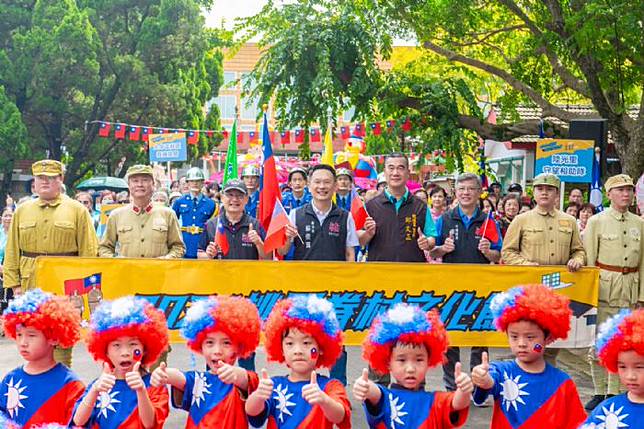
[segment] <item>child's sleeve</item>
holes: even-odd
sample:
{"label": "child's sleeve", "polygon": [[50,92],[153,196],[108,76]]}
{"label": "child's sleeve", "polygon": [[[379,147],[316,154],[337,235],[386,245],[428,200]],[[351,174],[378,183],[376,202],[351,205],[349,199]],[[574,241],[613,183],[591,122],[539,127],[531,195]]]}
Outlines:
{"label": "child's sleeve", "polygon": [[186,382],[183,391],[172,386],[171,391],[172,404],[174,408],[182,409],[188,411],[189,411],[192,403],[192,394],[194,386],[195,378],[195,371],[188,371],[183,373],[185,377]]}
{"label": "child's sleeve", "polygon": [[248,382],[247,392],[242,392],[242,396],[244,399],[246,398],[257,389],[259,382],[259,378],[256,372],[247,370]]}
{"label": "child's sleeve", "polygon": [[[98,413],[98,407],[94,406],[90,415],[85,425],[73,425],[73,419],[76,413],[78,408],[83,400],[91,389],[96,380],[94,380],[89,384],[78,398],[75,403],[73,407],[73,411],[71,415],[71,423],[73,427],[90,428],[95,421]],[[98,401],[100,400],[100,396],[97,400]]]}
{"label": "child's sleeve", "polygon": [[364,401],[363,406],[367,418],[367,422],[370,428],[375,428],[378,424],[382,424],[388,427],[389,417],[391,412],[390,409],[390,402],[387,400],[389,393],[388,389],[381,385],[377,384],[375,385],[380,389],[381,393],[379,402],[374,405],[370,404],[369,401]]}
{"label": "child's sleeve", "polygon": [[342,404],[345,412],[343,421],[339,423],[336,425],[341,429],[351,429],[351,405],[347,395],[345,387],[338,380],[332,379],[325,385],[324,391],[330,398]]}
{"label": "child's sleeve", "polygon": [[0,414],[2,414],[6,416],[9,416],[7,408],[7,400],[8,396],[6,378],[7,380],[7,376],[4,376],[6,377],[2,379],[2,381],[0,385]]}
{"label": "child's sleeve", "polygon": [[435,392],[434,397],[434,402],[430,411],[430,419],[436,422],[436,427],[447,428],[457,428],[463,426],[466,422],[468,417],[469,407],[461,410],[454,410],[452,406],[452,401],[454,396],[454,392]]}
{"label": "child's sleeve", "polygon": [[167,387],[165,386],[153,387],[151,386],[147,388],[148,395],[154,409],[155,417],[155,424],[152,429],[162,429],[169,414],[169,396]]}
{"label": "child's sleeve", "polygon": [[494,363],[490,364],[489,374],[494,381],[494,386],[490,389],[482,389],[476,385],[473,392],[473,400],[474,404],[478,405],[482,405],[485,401],[487,399],[488,395],[492,395],[495,400],[499,398],[501,387],[501,375],[498,368]]}

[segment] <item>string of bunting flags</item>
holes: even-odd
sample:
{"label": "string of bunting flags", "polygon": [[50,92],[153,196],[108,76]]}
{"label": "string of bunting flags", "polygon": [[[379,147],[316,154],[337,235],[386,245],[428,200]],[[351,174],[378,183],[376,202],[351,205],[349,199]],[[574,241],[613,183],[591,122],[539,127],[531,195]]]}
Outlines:
{"label": "string of bunting flags", "polygon": [[[99,124],[98,136],[105,138],[112,137],[117,140],[125,140],[147,142],[149,134],[177,133],[182,132],[186,133],[187,143],[194,145],[198,143],[200,135],[204,135],[211,140],[216,134],[220,134],[225,141],[229,139],[229,131],[225,129],[219,130],[202,130],[135,125],[120,122],[98,121],[87,122]],[[339,127],[339,133],[334,132],[334,136],[346,140],[353,136],[364,138],[369,129],[372,135],[381,135],[385,132],[390,133],[394,130],[397,120],[388,120],[383,123],[379,122],[365,123],[364,122],[356,123],[352,126],[344,125]],[[285,145],[293,143],[300,144],[304,142],[305,130],[300,128],[293,130],[273,131],[271,136],[273,144],[280,144]],[[260,133],[256,131],[237,131],[237,141],[242,144],[251,144],[259,142]],[[313,126],[309,131],[309,142],[319,144],[322,140],[321,129]],[[404,133],[409,133],[412,128],[412,122],[408,116],[399,126]]]}

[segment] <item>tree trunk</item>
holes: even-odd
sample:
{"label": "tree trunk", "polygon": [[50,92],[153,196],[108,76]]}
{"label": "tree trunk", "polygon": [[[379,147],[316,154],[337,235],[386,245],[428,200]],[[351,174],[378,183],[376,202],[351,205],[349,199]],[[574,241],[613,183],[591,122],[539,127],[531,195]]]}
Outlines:
{"label": "tree trunk", "polygon": [[620,127],[610,126],[611,136],[615,143],[615,147],[621,162],[622,172],[632,177],[636,182],[644,170],[644,125],[643,127],[644,120],[638,120],[635,126],[626,132]]}

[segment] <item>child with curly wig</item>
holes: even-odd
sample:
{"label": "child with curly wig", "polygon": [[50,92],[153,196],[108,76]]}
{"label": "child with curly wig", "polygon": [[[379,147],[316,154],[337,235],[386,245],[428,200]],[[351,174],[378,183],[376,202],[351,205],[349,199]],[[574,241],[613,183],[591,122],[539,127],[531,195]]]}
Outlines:
{"label": "child with curly wig", "polygon": [[489,304],[497,329],[506,333],[514,360],[489,363],[487,353],[483,353],[483,362],[472,370],[472,379],[476,387],[473,399],[476,404],[483,404],[489,394],[495,399],[491,428],[542,428],[575,429],[585,420],[586,416],[575,385],[569,375],[547,363],[544,358],[545,347],[558,339],[565,339],[568,334],[572,312],[569,307],[569,299],[544,285],[525,285],[516,287],[495,296]]}
{"label": "child with curly wig", "polygon": [[238,358],[247,358],[253,353],[259,344],[260,328],[260,320],[258,311],[254,304],[246,298],[226,296],[213,296],[208,298],[194,302],[187,312],[182,322],[181,333],[190,349],[204,357],[209,371],[205,372],[195,371],[183,372],[174,368],[167,368],[163,362],[152,374],[152,385],[172,385],[172,405],[189,412],[186,428],[247,428],[248,423],[244,408],[244,399],[257,387],[258,379],[257,374],[235,365]]}
{"label": "child with curly wig", "polygon": [[584,425],[582,429],[609,428],[631,428],[642,427],[642,418],[644,418],[644,309],[639,309],[632,312],[624,310],[606,321],[600,326],[596,344],[599,361],[608,371],[618,374],[620,381],[628,392],[606,399],[596,407]]}
{"label": "child with curly wig", "polygon": [[363,358],[368,362],[375,372],[381,374],[390,373],[394,381],[389,388],[375,383],[368,379],[368,369],[363,369],[362,375],[353,385],[353,395],[358,401],[363,402],[369,428],[384,428],[405,427],[434,429],[443,428],[455,428],[463,426],[467,419],[473,385],[468,375],[462,372],[460,361],[455,366],[455,380],[457,388],[455,392],[429,392],[425,390],[425,378],[429,369],[442,363],[448,343],[446,331],[436,311],[424,312],[418,306],[399,303],[373,321],[368,334],[363,344]]}
{"label": "child with curly wig", "polygon": [[351,428],[350,404],[344,387],[340,381],[317,374],[316,369],[322,367],[332,368],[341,352],[342,334],[332,304],[328,301],[313,295],[301,295],[293,298],[281,300],[276,304],[264,325],[265,343],[268,360],[286,364],[289,369],[289,375],[269,378],[267,372],[263,369],[257,390],[250,395],[245,406],[251,426],[260,427],[267,422],[267,429],[286,428],[302,428],[331,429],[334,425],[343,428]]}
{"label": "child with curly wig", "polygon": [[37,289],[33,289],[18,297],[11,302],[2,317],[2,322],[7,336],[15,341],[19,352],[26,364],[11,371],[4,377],[0,386],[0,412],[21,426],[26,428],[43,423],[58,423],[66,425],[71,421],[73,405],[84,391],[84,385],[70,369],[54,360],[54,349],[56,345],[70,349],[80,338],[80,314],[67,298],[55,296]]}
{"label": "child with curly wig", "polygon": [[164,314],[144,299],[128,296],[112,301],[103,301],[96,309],[92,315],[87,336],[87,348],[94,360],[102,365],[102,375],[88,386],[81,400],[77,402],[73,419],[73,424],[94,429],[108,428],[113,429],[161,429],[169,413],[167,388],[151,386],[150,381],[151,377],[146,368],[155,363],[168,347],[167,323]]}

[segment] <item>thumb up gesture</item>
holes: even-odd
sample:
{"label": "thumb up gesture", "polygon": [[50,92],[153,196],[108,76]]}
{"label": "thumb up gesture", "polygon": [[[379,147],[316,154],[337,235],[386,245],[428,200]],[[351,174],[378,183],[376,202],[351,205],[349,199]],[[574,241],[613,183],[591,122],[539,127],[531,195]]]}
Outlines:
{"label": "thumb up gesture", "polygon": [[266,369],[262,369],[260,377],[258,386],[254,393],[252,394],[262,401],[268,400],[271,396],[273,392],[273,387],[274,385],[272,380],[267,373]]}
{"label": "thumb up gesture", "polygon": [[112,369],[110,365],[106,362],[104,362],[102,372],[100,376],[93,386],[94,389],[99,393],[106,393],[110,391],[113,387],[115,383],[116,378]]}
{"label": "thumb up gesture", "polygon": [[487,352],[482,352],[482,363],[476,366],[472,371],[472,380],[473,384],[483,389],[491,389],[494,385],[494,381],[489,373],[489,358]]}
{"label": "thumb up gesture", "polygon": [[249,223],[247,236],[250,241],[256,246],[261,244],[262,242],[260,235],[258,233],[254,228],[252,223]]}
{"label": "thumb up gesture", "polygon": [[141,361],[136,361],[133,366],[131,371],[125,374],[125,380],[128,385],[131,389],[136,391],[145,389],[145,385],[141,376],[140,371]]}
{"label": "thumb up gesture", "polygon": [[320,388],[317,382],[317,375],[315,371],[312,371],[311,376],[310,383],[306,385],[302,388],[302,396],[309,404],[314,405],[322,404],[327,401],[328,397]]}
{"label": "thumb up gesture", "polygon": [[467,394],[471,393],[473,390],[473,384],[471,378],[467,374],[462,372],[462,367],[460,361],[455,364],[454,378],[455,376],[455,383],[457,387],[457,390]]}
{"label": "thumb up gesture", "polygon": [[157,387],[167,385],[169,378],[167,372],[167,365],[165,362],[161,362],[158,368],[154,370],[151,376],[151,380],[150,382],[153,387]]}
{"label": "thumb up gesture", "polygon": [[434,239],[432,238],[428,238],[428,237],[424,235],[422,228],[418,227],[417,231],[418,235],[418,238],[417,243],[419,248],[424,251],[428,251],[432,248],[434,243]]}
{"label": "thumb up gesture", "polygon": [[353,389],[353,394],[354,398],[358,401],[363,402],[367,399],[370,388],[373,383],[369,380],[368,375],[368,369],[364,368],[360,377],[354,382]]}

